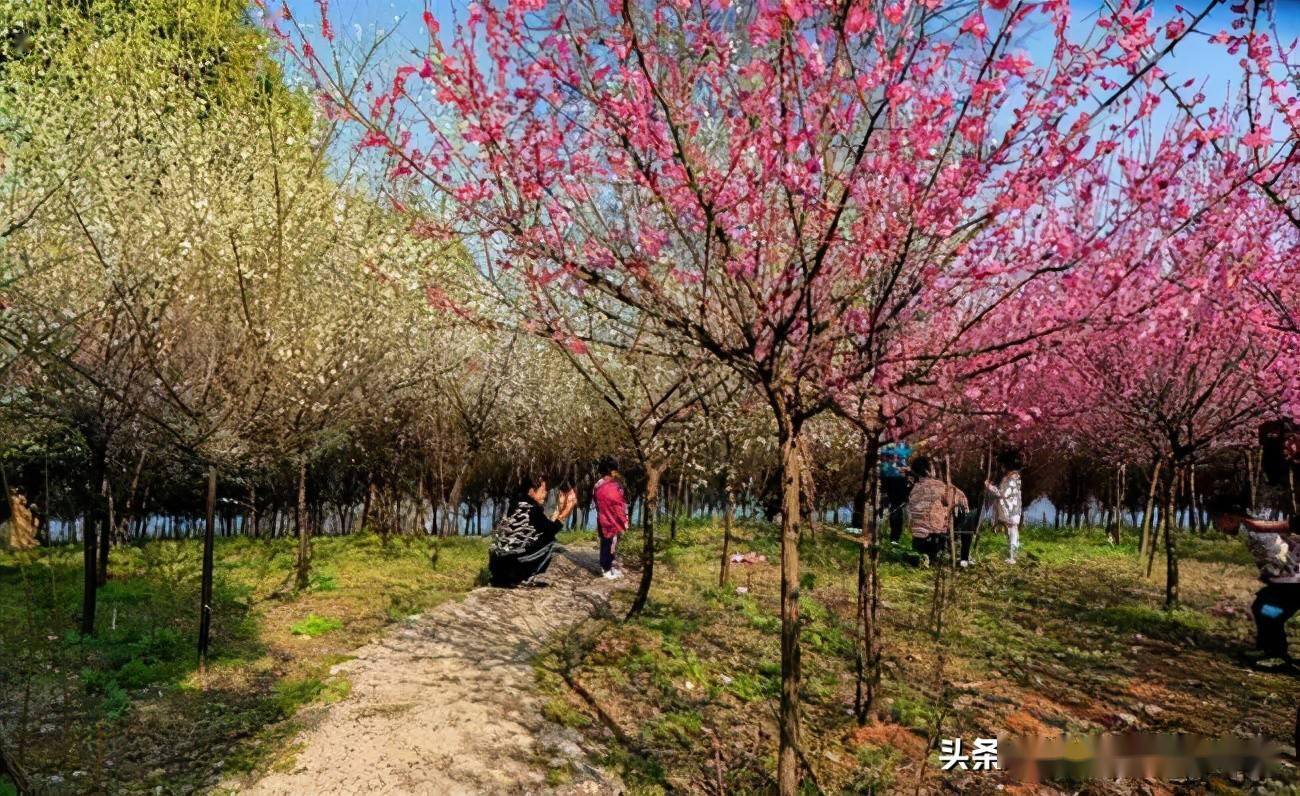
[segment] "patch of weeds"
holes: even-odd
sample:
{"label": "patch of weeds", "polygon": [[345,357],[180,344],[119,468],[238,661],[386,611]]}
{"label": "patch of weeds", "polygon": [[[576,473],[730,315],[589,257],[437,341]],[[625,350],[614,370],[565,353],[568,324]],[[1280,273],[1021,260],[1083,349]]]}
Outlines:
{"label": "patch of weeds", "polygon": [[776,635],[780,630],[780,619],[761,610],[753,599],[748,597],[739,603],[741,613],[755,630],[767,634]]}
{"label": "patch of weeds", "polygon": [[726,689],[744,702],[751,702],[763,699],[776,698],[780,693],[780,683],[779,678],[757,676],[746,673],[742,673],[735,676]]}
{"label": "patch of weeds", "polygon": [[889,791],[893,783],[895,769],[900,756],[897,749],[883,746],[863,746],[857,753],[858,770],[851,786],[851,791],[868,793],[875,792],[885,793]]}
{"label": "patch of weeds", "polygon": [[677,711],[665,713],[641,726],[641,735],[651,746],[661,746],[666,745],[685,748],[697,742],[701,730],[702,722],[700,715],[694,711]]}
{"label": "patch of weeds", "polygon": [[1185,609],[1167,611],[1140,605],[1129,604],[1087,610],[1081,614],[1080,618],[1124,634],[1140,633],[1153,638],[1160,638],[1173,641],[1180,641],[1189,636],[1194,639],[1201,638],[1211,630],[1211,620],[1205,614]]}
{"label": "patch of weeds", "polygon": [[304,705],[317,701],[328,703],[336,702],[344,698],[350,693],[351,683],[344,678],[337,678],[326,681],[318,677],[308,677],[299,679],[284,680],[274,688],[274,700],[277,708],[283,716],[290,716]]}
{"label": "patch of weeds", "polygon": [[582,728],[591,724],[591,719],[577,710],[568,702],[559,698],[551,698],[542,706],[542,714],[545,719],[553,723],[570,728]]}
{"label": "patch of weeds", "polygon": [[338,590],[337,578],[333,573],[317,572],[311,576],[309,583],[309,590],[320,592],[332,592]]}
{"label": "patch of weeds", "polygon": [[311,639],[342,628],[342,622],[336,619],[310,614],[305,619],[291,626],[291,632],[295,635],[305,636]]}
{"label": "patch of weeds", "polygon": [[104,697],[101,709],[105,717],[110,721],[120,720],[131,708],[131,700],[123,688],[116,682],[109,680],[104,689]]}
{"label": "patch of weeds", "polygon": [[602,761],[608,768],[619,771],[628,789],[629,796],[662,796],[668,790],[665,770],[659,761],[635,754],[621,747],[614,746]]}
{"label": "patch of weeds", "polygon": [[935,712],[931,706],[920,700],[910,697],[901,695],[895,698],[890,708],[893,720],[896,723],[914,729],[927,729],[933,726],[936,716]]}
{"label": "patch of weeds", "polygon": [[557,787],[567,784],[572,780],[572,774],[568,766],[553,766],[548,767],[545,779],[548,786]]}
{"label": "patch of weeds", "polygon": [[142,688],[166,679],[171,674],[170,667],[160,663],[150,664],[141,659],[133,659],[122,666],[116,674],[116,678],[120,685],[126,688]]}

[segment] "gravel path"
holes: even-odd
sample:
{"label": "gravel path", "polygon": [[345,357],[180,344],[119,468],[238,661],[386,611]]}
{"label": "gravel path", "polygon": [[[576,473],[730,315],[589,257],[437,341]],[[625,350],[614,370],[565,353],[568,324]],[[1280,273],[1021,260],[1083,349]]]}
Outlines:
{"label": "gravel path", "polygon": [[[235,784],[236,792],[256,794],[620,794],[623,788],[617,777],[594,765],[580,735],[543,719],[531,660],[548,639],[605,608],[613,586],[624,584],[599,578],[595,552],[572,548],[559,554],[548,572],[549,588],[508,590],[480,587],[462,601],[447,603],[396,628],[384,638],[356,651],[356,658],[334,668],[351,680],[351,694],[340,702],[299,715],[307,726],[285,756],[292,762],[255,783]],[[568,768],[568,783],[557,786],[547,785],[546,768]]]}

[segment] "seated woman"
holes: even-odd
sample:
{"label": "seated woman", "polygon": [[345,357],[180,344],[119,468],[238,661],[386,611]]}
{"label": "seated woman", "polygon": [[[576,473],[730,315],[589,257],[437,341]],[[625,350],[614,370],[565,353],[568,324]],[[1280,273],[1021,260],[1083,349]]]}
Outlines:
{"label": "seated woman", "polygon": [[549,519],[542,509],[549,493],[546,478],[538,476],[526,481],[519,497],[515,499],[513,507],[493,530],[489,558],[490,582],[492,586],[512,588],[521,584],[537,586],[546,585],[537,578],[548,569],[555,548],[555,538],[563,526],[563,522],[573,510],[577,501],[575,490],[561,490],[555,514]]}
{"label": "seated woman", "polygon": [[955,487],[933,477],[931,459],[921,455],[912,462],[911,471],[918,479],[909,496],[908,508],[912,526],[913,549],[921,555],[921,566],[928,566],[932,560],[936,560],[945,549],[953,529],[953,513],[956,508],[968,509],[968,502],[965,494]]}

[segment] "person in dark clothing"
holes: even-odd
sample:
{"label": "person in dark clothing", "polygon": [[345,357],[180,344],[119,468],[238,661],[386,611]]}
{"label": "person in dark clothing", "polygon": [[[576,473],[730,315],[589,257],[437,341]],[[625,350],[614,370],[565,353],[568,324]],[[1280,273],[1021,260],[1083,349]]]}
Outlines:
{"label": "person in dark clothing", "polygon": [[1239,528],[1244,528],[1246,544],[1257,564],[1263,584],[1252,603],[1251,612],[1256,624],[1256,648],[1247,655],[1259,660],[1264,668],[1276,668],[1291,664],[1285,625],[1300,609],[1300,518],[1272,521],[1252,519],[1237,511],[1220,509],[1214,512],[1214,523],[1224,532],[1234,536]]}
{"label": "person in dark clothing", "polygon": [[953,528],[953,516],[956,510],[969,508],[967,498],[959,489],[933,477],[931,459],[920,455],[912,462],[911,471],[917,479],[908,499],[908,509],[911,522],[913,550],[921,556],[921,564],[927,567],[932,561],[936,561],[947,551]]}
{"label": "person in dark clothing", "polygon": [[[1285,624],[1300,610],[1300,514],[1293,513],[1288,520],[1259,520],[1247,516],[1248,495],[1238,488],[1235,493],[1212,495],[1210,508],[1216,527],[1231,536],[1244,528],[1246,544],[1256,562],[1263,584],[1250,607],[1256,624],[1256,649],[1246,654],[1258,668],[1296,670],[1295,663],[1289,653]],[[1300,429],[1284,422],[1265,423],[1260,430],[1264,476],[1267,482],[1290,491],[1292,483],[1300,473]],[[1294,495],[1288,494],[1290,506],[1294,511]]]}
{"label": "person in dark clothing", "polygon": [[882,446],[879,453],[879,464],[878,468],[883,506],[887,513],[890,530],[890,542],[898,543],[901,539],[904,526],[904,518],[911,487],[908,464],[912,449],[908,442],[896,441]]}
{"label": "person in dark clothing", "polygon": [[561,490],[555,514],[548,518],[543,510],[548,494],[548,486],[545,477],[533,477],[528,480],[514,502],[513,507],[493,530],[489,556],[490,582],[492,586],[511,588],[522,584],[536,586],[546,585],[539,578],[548,568],[555,550],[555,537],[562,530],[564,521],[576,506],[577,498],[573,489]]}

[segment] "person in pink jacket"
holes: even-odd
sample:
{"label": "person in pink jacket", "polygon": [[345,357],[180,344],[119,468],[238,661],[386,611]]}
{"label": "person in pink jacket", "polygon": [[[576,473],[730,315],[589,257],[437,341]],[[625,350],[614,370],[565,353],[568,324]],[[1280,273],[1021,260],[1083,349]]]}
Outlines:
{"label": "person in pink jacket", "polygon": [[600,563],[605,579],[622,579],[623,573],[616,565],[616,551],[618,538],[629,526],[628,508],[623,488],[618,478],[618,464],[611,456],[600,460],[598,469],[601,476],[593,490],[597,513],[597,527],[600,544]]}

